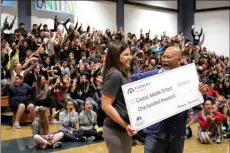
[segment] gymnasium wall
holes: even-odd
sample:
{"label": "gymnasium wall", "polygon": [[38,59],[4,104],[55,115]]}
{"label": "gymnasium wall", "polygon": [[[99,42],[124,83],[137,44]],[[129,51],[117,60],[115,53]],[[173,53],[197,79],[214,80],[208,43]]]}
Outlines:
{"label": "gymnasium wall", "polygon": [[230,1],[223,1],[219,0],[215,1],[203,1],[197,0],[196,3],[196,9],[205,9],[209,8],[224,7],[229,6],[230,2]]}
{"label": "gymnasium wall", "polygon": [[82,23],[83,27],[86,28],[88,23],[90,24],[91,28],[100,29],[104,30],[108,28],[115,28],[116,24],[116,3],[110,2],[105,2],[101,1],[97,2],[85,1],[73,1],[74,5],[74,15],[72,14],[68,14],[52,12],[48,12],[35,10],[34,1],[32,3],[32,23],[36,23],[38,24],[42,23],[46,23],[51,30],[54,26],[54,18],[56,14],[57,14],[59,18],[63,21],[66,21],[70,16],[71,20],[70,22],[67,26],[67,28],[71,22],[75,24],[78,18],[79,23],[78,26]]}
{"label": "gymnasium wall", "polygon": [[178,7],[177,3],[179,2],[175,1],[142,1],[138,0],[140,1],[130,0],[128,1],[136,2],[144,4],[146,4],[154,6],[165,7],[166,8],[177,9]]}
{"label": "gymnasium wall", "polygon": [[[229,18],[230,10],[222,10],[218,11],[198,12],[195,13],[195,29],[199,32],[202,25],[204,33],[202,37],[203,42],[202,46],[208,47],[206,48],[211,51],[215,51],[218,55],[222,55],[229,56],[229,51],[230,53],[229,46],[229,25]],[[230,2],[228,1],[197,1],[196,5],[196,9],[212,8],[229,6]]]}
{"label": "gymnasium wall", "polygon": [[[16,6],[14,7],[1,6],[1,28],[3,24],[3,23],[5,20],[6,16],[8,16],[8,20],[9,24],[11,23],[15,16],[15,14],[17,18],[18,16],[18,11],[17,0],[16,2]],[[14,31],[18,26],[18,20],[16,19],[13,27],[12,30],[8,31],[10,30],[5,30],[5,33],[13,33]]]}
{"label": "gymnasium wall", "polygon": [[143,31],[143,33],[147,33],[150,29],[151,32],[150,37],[153,37],[157,32],[159,36],[164,32],[162,31],[166,31],[168,36],[175,36],[177,33],[177,13],[172,12],[149,9],[148,9],[141,7],[126,4],[125,7],[125,26],[124,31],[127,32],[131,32],[136,33],[139,38],[140,32],[141,27]]}

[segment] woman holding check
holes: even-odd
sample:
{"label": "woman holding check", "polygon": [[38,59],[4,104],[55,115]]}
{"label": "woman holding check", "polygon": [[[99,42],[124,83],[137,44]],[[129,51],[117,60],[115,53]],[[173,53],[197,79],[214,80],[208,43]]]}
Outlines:
{"label": "woman holding check", "polygon": [[130,61],[131,59],[129,46],[123,42],[118,41],[114,41],[109,47],[107,53],[104,66],[103,73],[103,78],[104,82],[103,86],[102,105],[102,109],[106,112],[107,116],[104,122],[103,130],[103,134],[109,153],[131,153],[132,143],[132,136],[136,134],[136,131],[131,127],[126,106],[121,86],[130,82],[131,78],[130,71],[129,72],[130,66]]}

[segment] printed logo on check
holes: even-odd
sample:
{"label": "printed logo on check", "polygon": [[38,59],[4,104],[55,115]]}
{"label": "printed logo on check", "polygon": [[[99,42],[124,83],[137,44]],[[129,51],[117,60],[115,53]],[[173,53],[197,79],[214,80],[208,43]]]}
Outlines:
{"label": "printed logo on check", "polygon": [[138,127],[143,125],[144,123],[144,121],[139,115],[136,120],[136,126]]}
{"label": "printed logo on check", "polygon": [[128,90],[128,94],[130,94],[134,93],[134,89],[133,88],[129,88]]}

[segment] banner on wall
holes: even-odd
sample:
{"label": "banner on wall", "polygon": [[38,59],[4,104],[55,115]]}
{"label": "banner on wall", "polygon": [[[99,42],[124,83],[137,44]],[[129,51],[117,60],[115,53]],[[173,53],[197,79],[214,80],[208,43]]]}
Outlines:
{"label": "banner on wall", "polygon": [[43,11],[55,12],[64,13],[74,14],[74,1],[61,0],[57,1],[43,0],[36,0],[35,2],[35,6],[36,10]]}
{"label": "banner on wall", "polygon": [[5,7],[3,6],[10,7],[16,7],[16,1],[13,1],[1,0],[1,6],[2,6]]}

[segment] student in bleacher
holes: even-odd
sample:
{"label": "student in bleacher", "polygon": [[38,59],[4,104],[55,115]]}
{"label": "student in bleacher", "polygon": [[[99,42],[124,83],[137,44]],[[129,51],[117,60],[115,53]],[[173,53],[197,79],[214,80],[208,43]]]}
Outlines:
{"label": "student in bleacher", "polygon": [[86,99],[92,103],[93,107],[94,110],[98,110],[98,103],[92,98],[94,94],[94,90],[91,81],[90,83],[90,79],[88,73],[85,73],[85,74],[81,76],[82,80],[82,86],[81,86],[83,94],[83,97],[86,97],[83,99]]}
{"label": "student in bleacher", "polygon": [[210,89],[208,85],[206,83],[205,87],[206,86],[207,91],[206,91],[208,96],[217,97],[219,96],[219,93],[217,91]]}
{"label": "student in bleacher", "polygon": [[61,132],[57,132],[59,133],[53,134],[49,133],[49,120],[50,112],[49,108],[45,107],[40,107],[38,112],[38,116],[34,121],[32,124],[32,129],[34,145],[42,149],[46,149],[49,147],[58,148],[56,147],[61,147],[62,143],[58,141],[60,141],[63,137],[65,135]]}
{"label": "student in bleacher", "polygon": [[194,32],[194,30],[195,26],[193,24],[191,31],[191,33],[193,37],[193,43],[194,45],[198,45],[200,42],[200,37],[201,37],[203,33],[203,29],[201,26],[201,29],[200,34],[198,31]]}
{"label": "student in bleacher", "polygon": [[38,77],[37,84],[37,90],[36,95],[37,97],[36,102],[36,106],[40,106],[51,107],[52,109],[52,120],[49,122],[54,123],[56,122],[56,121],[55,117],[59,111],[56,111],[56,101],[51,95],[51,91],[52,87],[50,86],[48,86],[48,82],[45,77],[45,76],[42,75]]}
{"label": "student in bleacher", "polygon": [[79,114],[79,118],[80,130],[81,128],[84,132],[84,136],[86,136],[88,140],[89,139],[94,140],[92,139],[99,140],[103,140],[102,134],[98,133],[99,128],[97,124],[97,115],[92,109],[92,103],[90,101],[86,100],[84,103],[84,110]]}
{"label": "student in bleacher", "polygon": [[190,126],[194,123],[194,113],[192,108],[188,110],[188,117],[186,127],[186,137],[188,140],[191,136],[192,138],[192,130]]}
{"label": "student in bleacher", "polygon": [[16,54],[15,56],[11,58],[10,68],[11,80],[13,81],[16,75],[21,75],[23,78],[26,74],[30,73],[28,72],[35,68],[37,64],[34,62],[38,59],[36,58],[32,58],[27,61],[27,62],[31,62],[32,63],[30,67],[25,70],[23,70],[22,64],[18,62],[17,64],[18,59]]}
{"label": "student in bleacher", "polygon": [[78,110],[77,111],[79,112],[83,110],[84,108],[84,101],[81,99],[79,99],[83,97],[81,97],[82,93],[80,87],[80,77],[77,77],[73,79],[70,87],[70,95],[71,99],[74,103],[74,104],[78,106]]}
{"label": "student in bleacher", "polygon": [[63,76],[61,80],[61,77],[58,77],[53,80],[52,81],[53,85],[52,86],[52,93],[54,96],[55,101],[56,99],[57,109],[61,109],[65,107],[65,97],[67,90],[68,92],[69,85],[68,81],[67,76]]}
{"label": "student in bleacher", "polygon": [[11,30],[13,27],[14,23],[16,19],[16,14],[14,18],[11,23],[10,25],[9,22],[6,20],[8,20],[8,16],[6,16],[5,21],[4,19],[3,26],[1,28],[1,40],[7,37],[7,41],[9,37],[9,34],[4,33],[5,30]]}
{"label": "student in bleacher", "polygon": [[20,129],[19,121],[25,111],[27,113],[29,112],[34,120],[36,116],[35,108],[33,103],[32,103],[33,89],[28,85],[24,83],[23,82],[23,76],[19,75],[16,75],[14,79],[14,83],[10,84],[9,89],[9,106],[13,112],[16,112],[16,116],[15,121],[13,125],[13,128]]}
{"label": "student in bleacher", "polygon": [[220,113],[213,110],[213,102],[210,100],[206,100],[203,105],[203,109],[198,115],[198,120],[199,124],[198,131],[198,141],[203,144],[207,144],[215,142],[217,143],[221,143],[222,139],[222,121],[225,120],[226,116]]}

